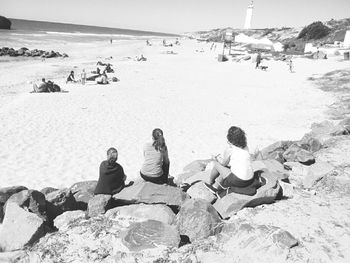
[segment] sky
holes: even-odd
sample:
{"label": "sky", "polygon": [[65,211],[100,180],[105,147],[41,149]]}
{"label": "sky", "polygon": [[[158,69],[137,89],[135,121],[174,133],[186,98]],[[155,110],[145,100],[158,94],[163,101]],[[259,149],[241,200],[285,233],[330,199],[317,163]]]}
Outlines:
{"label": "sky", "polygon": [[[251,1],[247,0],[0,0],[0,15],[12,18],[90,25],[151,31],[174,33],[190,32],[228,27],[243,28],[247,7]],[[350,0],[255,0],[252,23],[252,28],[283,27],[283,26],[294,27],[305,26],[315,21],[326,21],[331,19],[350,18]]]}

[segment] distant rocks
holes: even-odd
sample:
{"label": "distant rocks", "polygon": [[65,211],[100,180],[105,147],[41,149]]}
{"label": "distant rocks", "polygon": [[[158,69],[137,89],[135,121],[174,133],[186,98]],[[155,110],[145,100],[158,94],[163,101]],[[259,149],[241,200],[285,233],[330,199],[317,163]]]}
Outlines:
{"label": "distant rocks", "polygon": [[24,47],[21,48],[16,50],[13,48],[6,47],[2,47],[1,49],[0,47],[0,56],[4,56],[17,57],[21,56],[24,57],[33,57],[50,58],[61,57],[65,58],[69,56],[68,55],[64,53],[62,54],[53,50],[49,51],[40,50],[36,49],[30,50],[28,48]]}
{"label": "distant rocks", "polygon": [[8,18],[1,16],[0,17],[0,29],[9,29],[7,30],[11,29],[11,24],[12,24],[10,20]]}

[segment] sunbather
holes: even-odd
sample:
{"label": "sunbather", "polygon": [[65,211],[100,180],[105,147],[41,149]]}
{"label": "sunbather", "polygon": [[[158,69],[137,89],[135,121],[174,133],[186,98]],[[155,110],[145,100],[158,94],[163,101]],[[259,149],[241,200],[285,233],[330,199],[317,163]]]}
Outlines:
{"label": "sunbather", "polygon": [[68,77],[67,78],[66,83],[71,82],[75,83],[76,81],[74,75],[74,71],[71,71]]}

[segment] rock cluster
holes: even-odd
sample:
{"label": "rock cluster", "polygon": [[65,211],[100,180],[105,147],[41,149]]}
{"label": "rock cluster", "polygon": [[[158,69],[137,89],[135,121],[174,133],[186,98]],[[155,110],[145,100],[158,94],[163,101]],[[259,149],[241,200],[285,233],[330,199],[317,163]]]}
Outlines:
{"label": "rock cluster", "polygon": [[21,48],[16,50],[13,48],[6,47],[2,47],[1,49],[0,47],[0,56],[4,56],[19,57],[17,56],[32,57],[51,58],[59,57],[63,57],[64,58],[69,56],[65,53],[62,54],[56,51],[51,50],[51,51],[38,50],[38,49],[29,50],[28,48],[24,47]]}
{"label": "rock cluster", "polygon": [[[161,185],[140,181],[114,195],[92,195],[97,181],[79,182],[66,189],[44,188],[41,192],[21,186],[0,189],[0,210],[3,216],[3,223],[0,234],[0,260],[18,262],[76,262],[232,262],[232,257],[238,262],[303,262],[307,259],[312,258],[311,262],[318,262],[331,252],[335,258],[343,258],[346,251],[340,244],[328,247],[327,241],[333,238],[330,234],[322,237],[321,225],[313,225],[314,219],[305,222],[309,211],[322,214],[321,209],[326,206],[325,201],[316,194],[331,196],[340,195],[350,197],[350,137],[348,133],[348,121],[344,121],[338,125],[332,125],[327,122],[313,125],[311,132],[298,141],[286,141],[278,142],[265,148],[253,160],[253,169],[259,172],[262,185],[253,196],[239,194],[232,192],[219,199],[208,190],[204,185],[211,167],[209,160],[194,161],[184,168],[184,173],[177,178],[177,183],[184,187]],[[296,226],[281,223],[278,219],[292,217],[286,210],[298,215],[298,223],[314,226],[300,229]],[[347,232],[339,228],[335,230],[334,236],[340,236]],[[317,235],[321,241],[318,245],[309,235]],[[321,224],[335,224],[330,212],[328,221]],[[339,225],[347,224],[340,220]]]}

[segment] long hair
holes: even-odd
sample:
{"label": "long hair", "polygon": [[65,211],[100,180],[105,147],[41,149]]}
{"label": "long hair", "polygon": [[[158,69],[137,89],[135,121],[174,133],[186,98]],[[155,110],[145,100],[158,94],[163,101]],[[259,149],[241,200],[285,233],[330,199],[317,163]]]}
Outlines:
{"label": "long hair", "polygon": [[117,149],[116,149],[112,147],[108,149],[107,152],[107,162],[110,164],[112,164],[116,162],[118,158],[118,153]]}
{"label": "long hair", "polygon": [[152,133],[153,142],[152,146],[153,145],[157,151],[161,151],[162,152],[167,150],[167,145],[166,147],[165,141],[162,130],[158,128],[155,128]]}
{"label": "long hair", "polygon": [[229,128],[227,136],[227,140],[233,145],[243,149],[247,146],[247,142],[245,133],[241,128],[234,126],[233,126]]}

